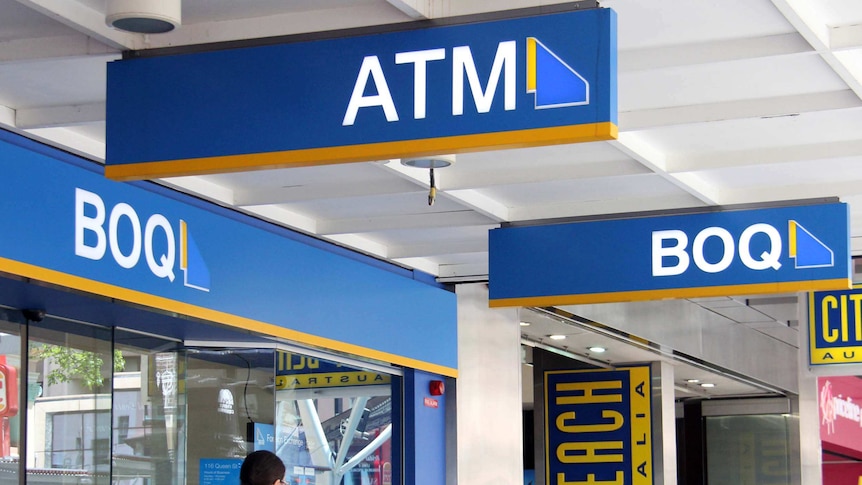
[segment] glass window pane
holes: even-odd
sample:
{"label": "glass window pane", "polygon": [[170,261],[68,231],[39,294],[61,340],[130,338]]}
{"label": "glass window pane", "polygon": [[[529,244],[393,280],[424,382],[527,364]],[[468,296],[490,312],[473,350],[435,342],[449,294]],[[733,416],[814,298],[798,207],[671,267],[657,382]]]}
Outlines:
{"label": "glass window pane", "polygon": [[176,342],[119,330],[115,334],[116,349],[122,354],[125,365],[114,373],[112,468],[112,484],[117,485],[168,485],[185,483],[185,455],[183,434],[186,420],[184,386],[185,353]]}
{"label": "glass window pane", "polygon": [[[271,349],[188,349],[186,382],[186,395],[191,407],[187,421],[188,450],[187,473],[190,483],[199,483],[201,474],[208,472],[202,463],[216,460],[223,464],[239,465],[244,457],[258,446],[251,436],[255,425],[261,430],[261,425],[272,427],[274,423],[274,408],[273,373],[276,352]],[[267,447],[265,436],[261,446]]]}
{"label": "glass window pane", "polygon": [[791,483],[789,456],[790,430],[789,418],[779,415],[741,415],[739,416],[706,417],[707,474],[709,483],[732,483],[742,485],[787,485]]}
{"label": "glass window pane", "polygon": [[[122,364],[122,359],[115,361],[112,349],[110,329],[46,318],[40,322],[31,322],[28,346],[28,388],[39,391],[28,406],[31,419],[28,424],[27,469],[29,474],[55,476],[59,483],[88,481],[94,484],[107,484],[110,470],[109,454],[111,399],[113,366]],[[59,469],[65,470],[63,474],[51,472]]]}
{"label": "glass window pane", "polygon": [[292,353],[279,352],[276,370],[276,400],[277,404],[276,443],[277,452],[287,467],[286,482],[298,485],[345,485],[379,483],[393,483],[392,422],[392,384],[397,377],[370,370]]}
{"label": "glass window pane", "polygon": [[4,372],[0,372],[0,485],[17,485],[19,480],[20,459],[19,450],[21,445],[20,426],[22,416],[26,416],[26,412],[18,409],[19,404],[18,398],[23,392],[24,377],[20,371],[21,367],[21,350],[20,325],[9,321],[19,317],[12,315],[7,315],[5,310],[0,310],[0,363],[3,367]]}

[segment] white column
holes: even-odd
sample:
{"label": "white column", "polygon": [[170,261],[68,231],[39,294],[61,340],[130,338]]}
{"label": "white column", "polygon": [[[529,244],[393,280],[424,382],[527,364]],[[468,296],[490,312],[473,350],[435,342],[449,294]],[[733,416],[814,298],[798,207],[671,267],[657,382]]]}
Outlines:
{"label": "white column", "polygon": [[[490,485],[523,483],[523,458],[520,329],[517,308],[489,309],[487,284],[457,285],[458,351],[458,373],[456,397],[457,443],[457,484]],[[449,484],[453,478],[449,475]]]}
{"label": "white column", "polygon": [[[820,435],[820,431],[817,377],[810,369],[809,354],[809,328],[808,293],[800,293],[798,297],[797,313],[799,322],[798,331],[799,338],[798,365],[798,410],[793,408],[793,412],[798,412],[799,434],[799,446],[798,453],[801,478],[793,481],[805,485],[820,485],[822,481],[822,449]],[[795,448],[791,447],[791,452],[795,452]]]}
{"label": "white column", "polygon": [[653,362],[651,365],[653,414],[652,418],[653,428],[654,484],[677,485],[676,418],[674,379],[674,367],[666,362]]}

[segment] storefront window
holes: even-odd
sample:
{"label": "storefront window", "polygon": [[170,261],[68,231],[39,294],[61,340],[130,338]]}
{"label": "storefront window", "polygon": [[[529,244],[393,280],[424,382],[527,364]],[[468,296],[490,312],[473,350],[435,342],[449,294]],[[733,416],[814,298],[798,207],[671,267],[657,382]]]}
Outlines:
{"label": "storefront window", "polygon": [[[26,366],[21,366],[21,325],[4,320],[0,309],[0,391],[0,432],[0,485],[19,485],[20,469],[26,469],[26,484],[160,485],[236,483],[241,460],[251,451],[268,448],[280,455],[287,468],[285,480],[292,485],[397,485],[397,424],[400,377],[369,368],[273,349],[233,349],[187,348],[179,342],[139,333],[50,318],[28,322]],[[26,409],[18,413],[14,392],[26,381]],[[26,444],[19,434],[19,422],[26,417]],[[14,378],[23,367],[26,380]],[[224,471],[231,470],[225,482]],[[18,456],[26,448],[26,457]]]}
{"label": "storefront window", "polygon": [[18,396],[22,394],[21,349],[20,324],[9,322],[20,317],[11,315],[5,310],[0,310],[0,485],[17,485],[19,481],[20,457],[19,452],[21,445],[20,433],[22,416],[27,413],[19,411]]}
{"label": "storefront window", "polygon": [[738,416],[706,417],[707,464],[708,483],[730,483],[742,485],[787,485],[791,483],[789,457],[790,439],[790,427],[789,418],[779,415],[742,415]]}
{"label": "storefront window", "polygon": [[32,389],[37,395],[28,400],[27,455],[26,463],[29,483],[39,478],[49,479],[54,483],[79,483],[84,480],[97,485],[110,483],[110,462],[112,369],[123,365],[122,357],[113,355],[110,329],[47,318],[37,322],[30,322],[28,348],[28,389]]}
{"label": "storefront window", "polygon": [[185,473],[185,447],[184,430],[186,413],[184,388],[185,374],[185,353],[177,342],[120,330],[115,331],[116,350],[122,354],[126,365],[114,373],[112,464],[112,484],[117,485],[163,485],[184,483]]}
{"label": "storefront window", "polygon": [[[238,483],[238,467],[244,457],[253,450],[272,446],[266,435],[271,435],[274,421],[274,393],[273,389],[275,353],[273,349],[199,349],[188,349],[187,368],[185,386],[189,408],[187,425],[188,453],[187,473],[189,483],[216,483],[224,477],[223,472],[230,471],[228,483]],[[258,444],[257,433],[261,434],[262,444]]]}
{"label": "storefront window", "polygon": [[276,400],[277,404],[276,451],[285,463],[287,471],[285,480],[292,485],[343,485],[394,484],[392,443],[393,429],[393,381],[399,377],[374,371],[293,353],[279,352],[276,370]]}

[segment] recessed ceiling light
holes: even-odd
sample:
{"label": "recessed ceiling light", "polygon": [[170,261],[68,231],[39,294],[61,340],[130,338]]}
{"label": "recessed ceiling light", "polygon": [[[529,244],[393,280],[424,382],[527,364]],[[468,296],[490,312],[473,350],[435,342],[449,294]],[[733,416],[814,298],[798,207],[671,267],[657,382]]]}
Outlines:
{"label": "recessed ceiling light", "polygon": [[552,340],[562,340],[566,338],[566,336],[565,335],[561,335],[557,334],[555,335],[551,335],[548,337]]}
{"label": "recessed ceiling light", "polygon": [[703,383],[699,386],[706,388],[711,388],[715,387],[715,384],[711,383]]}
{"label": "recessed ceiling light", "polygon": [[532,325],[531,324],[531,323],[523,321],[521,321],[520,324],[520,326],[524,327]]}
{"label": "recessed ceiling light", "polygon": [[599,346],[593,346],[588,348],[592,352],[598,353],[602,353],[606,351],[607,350],[603,347]]}
{"label": "recessed ceiling light", "polygon": [[698,379],[687,379],[685,382],[695,384],[693,383],[698,383],[701,381]]}

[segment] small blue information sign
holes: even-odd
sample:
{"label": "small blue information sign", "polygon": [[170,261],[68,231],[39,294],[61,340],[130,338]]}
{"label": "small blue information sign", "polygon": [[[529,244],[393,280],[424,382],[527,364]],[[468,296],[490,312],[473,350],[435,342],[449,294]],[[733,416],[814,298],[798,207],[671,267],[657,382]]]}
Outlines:
{"label": "small blue information sign", "polygon": [[275,452],[275,432],[274,425],[258,423],[254,423],[254,451],[264,450],[268,451]]}
{"label": "small blue information sign", "polygon": [[214,458],[204,458],[200,460],[199,473],[199,481],[200,485],[235,485],[240,482],[239,477],[241,465],[243,460],[239,458],[218,459]]}

